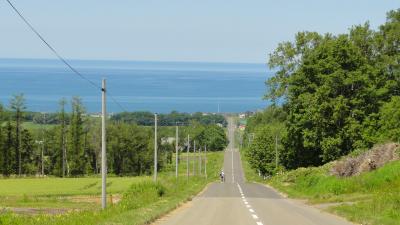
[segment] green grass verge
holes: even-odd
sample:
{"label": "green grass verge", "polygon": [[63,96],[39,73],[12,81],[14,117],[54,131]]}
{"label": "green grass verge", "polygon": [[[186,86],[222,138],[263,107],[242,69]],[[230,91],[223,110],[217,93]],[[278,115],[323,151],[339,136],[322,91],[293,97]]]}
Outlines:
{"label": "green grass verge", "polygon": [[273,177],[268,183],[279,190],[288,194],[289,197],[309,199],[311,203],[324,203],[328,202],[343,203],[336,206],[332,206],[328,210],[345,217],[352,221],[364,224],[400,224],[400,161],[388,163],[388,164],[374,171],[351,177],[345,178],[340,178],[329,175],[328,171],[331,166],[328,164],[321,167],[306,168],[302,168],[284,173]]}
{"label": "green grass verge", "polygon": [[[111,206],[104,210],[92,210],[74,211],[61,215],[49,215],[45,214],[32,216],[22,215],[18,215],[8,212],[0,215],[0,224],[28,224],[118,224],[144,224],[154,220],[180,205],[183,202],[189,200],[203,189],[207,183],[218,180],[218,172],[222,165],[223,161],[223,152],[208,153],[208,158],[207,168],[208,180],[204,176],[193,176],[187,179],[186,174],[186,163],[183,156],[178,179],[171,175],[171,171],[163,171],[160,175],[157,183],[152,182],[150,178],[146,178],[131,185],[123,194],[122,200],[117,204]],[[192,168],[192,163],[189,167]]]}

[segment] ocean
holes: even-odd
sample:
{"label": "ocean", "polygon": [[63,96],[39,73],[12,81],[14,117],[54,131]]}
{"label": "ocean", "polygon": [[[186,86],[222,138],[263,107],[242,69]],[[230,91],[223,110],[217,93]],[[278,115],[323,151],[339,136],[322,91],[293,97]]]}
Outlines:
{"label": "ocean", "polygon": [[[107,90],[123,108],[119,107],[108,97],[107,106],[108,112],[135,111],[147,111],[165,113],[173,111],[187,112],[236,112],[253,111],[264,108],[269,104],[261,99],[266,91],[265,80],[272,74],[264,64],[220,63],[185,62],[156,62],[122,61],[70,60],[70,64],[91,81],[101,87],[101,79],[105,77],[107,84]],[[101,91],[71,72],[67,67],[58,60],[42,59],[0,59],[0,103],[7,107],[13,95],[23,93],[25,97],[27,109],[31,111],[44,112],[54,112],[59,110],[59,100],[64,97],[69,100],[74,96],[80,96],[87,111],[93,113],[101,111]]]}

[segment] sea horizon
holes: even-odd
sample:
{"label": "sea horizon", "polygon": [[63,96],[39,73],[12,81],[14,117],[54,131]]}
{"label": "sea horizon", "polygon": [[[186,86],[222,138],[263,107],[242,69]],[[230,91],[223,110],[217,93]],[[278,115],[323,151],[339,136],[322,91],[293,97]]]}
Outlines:
{"label": "sea horizon", "polygon": [[[264,108],[269,104],[262,99],[265,89],[264,82],[272,72],[268,70],[265,64],[257,63],[201,62],[109,60],[99,60],[73,59],[67,61],[88,79],[100,87],[102,78],[106,78],[108,90],[115,100],[127,111],[145,111],[165,113],[175,111],[191,113],[196,112],[218,112],[218,107],[220,112],[234,112],[253,111]],[[71,99],[72,96],[80,96],[88,113],[95,113],[100,111],[100,93],[86,81],[74,74],[61,62],[56,59],[30,59],[0,58],[0,101],[4,106],[8,106],[9,101],[14,94],[24,93],[26,100],[27,110],[42,112],[55,112],[59,110],[58,101],[62,98]],[[125,111],[109,98],[107,110],[115,113]]]}

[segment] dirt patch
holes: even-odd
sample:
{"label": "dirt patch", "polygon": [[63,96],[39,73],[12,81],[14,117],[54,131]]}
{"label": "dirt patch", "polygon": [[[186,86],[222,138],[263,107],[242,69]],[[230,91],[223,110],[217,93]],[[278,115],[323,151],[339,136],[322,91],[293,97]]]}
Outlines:
{"label": "dirt patch", "polygon": [[12,207],[8,207],[0,210],[1,213],[10,212],[17,213],[15,214],[31,215],[44,214],[55,215],[64,214],[73,211],[78,211],[73,209],[57,208],[28,208],[26,207],[22,208]]}
{"label": "dirt patch", "polygon": [[360,173],[371,171],[383,166],[387,163],[395,160],[399,160],[398,148],[400,147],[400,144],[396,143],[386,143],[388,144],[379,145],[375,146],[368,151],[358,156],[354,157],[349,157],[340,161],[336,162],[330,171],[331,174],[340,177],[347,177],[362,174]]}
{"label": "dirt patch", "polygon": [[[55,215],[64,214],[73,211],[77,211],[84,210],[81,208],[53,208],[21,207],[5,207],[0,209],[0,213],[11,212],[18,214],[29,215],[46,214],[51,215]],[[67,202],[84,203],[101,204],[101,196],[61,196],[56,198],[60,202],[66,201]],[[108,195],[107,199],[108,203],[116,204],[121,201],[122,195],[118,194],[114,194],[112,195]],[[40,199],[40,197],[35,197],[36,199]]]}
{"label": "dirt patch", "polygon": [[[71,202],[84,203],[93,203],[100,204],[101,202],[101,196],[69,196],[65,198]],[[122,197],[120,194],[113,194],[107,196],[107,201],[113,204],[116,204],[121,201]]]}

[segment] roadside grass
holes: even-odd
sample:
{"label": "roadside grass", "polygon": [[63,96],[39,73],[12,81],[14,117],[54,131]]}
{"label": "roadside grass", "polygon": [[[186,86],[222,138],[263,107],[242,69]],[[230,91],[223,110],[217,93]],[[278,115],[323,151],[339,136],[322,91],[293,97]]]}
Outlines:
{"label": "roadside grass", "polygon": [[[171,171],[160,172],[157,184],[153,182],[150,177],[140,179],[123,192],[122,200],[117,204],[111,205],[105,210],[94,209],[78,211],[71,211],[66,214],[58,215],[54,215],[42,214],[33,216],[23,215],[17,215],[9,212],[0,214],[0,224],[28,224],[123,224],[145,224],[151,222],[175,208],[184,202],[189,200],[203,189],[207,183],[218,180],[218,172],[222,165],[223,161],[223,152],[212,152],[207,154],[207,169],[208,179],[203,176],[194,176],[186,177],[186,164],[185,157],[182,157],[178,180],[171,175]],[[190,169],[194,164],[190,164]]]}
{"label": "roadside grass", "polygon": [[324,203],[344,203],[329,207],[328,211],[336,213],[347,218],[352,221],[364,224],[400,224],[400,161],[395,161],[387,164],[379,169],[356,176],[341,178],[327,174],[331,164],[327,164],[320,167],[302,168],[284,173],[273,177],[267,182],[272,186],[285,193],[290,197],[308,199],[311,204]]}

